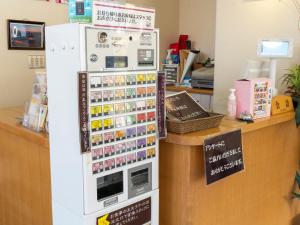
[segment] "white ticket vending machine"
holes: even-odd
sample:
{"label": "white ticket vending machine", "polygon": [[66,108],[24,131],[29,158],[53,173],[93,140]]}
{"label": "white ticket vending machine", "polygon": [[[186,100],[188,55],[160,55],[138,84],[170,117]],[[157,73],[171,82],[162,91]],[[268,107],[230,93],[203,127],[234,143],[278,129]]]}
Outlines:
{"label": "white ticket vending machine", "polygon": [[158,148],[156,108],[156,90],[159,50],[159,34],[157,30],[149,31],[108,30],[82,24],[67,24],[46,27],[46,47],[49,105],[49,120],[53,221],[54,225],[158,225]]}

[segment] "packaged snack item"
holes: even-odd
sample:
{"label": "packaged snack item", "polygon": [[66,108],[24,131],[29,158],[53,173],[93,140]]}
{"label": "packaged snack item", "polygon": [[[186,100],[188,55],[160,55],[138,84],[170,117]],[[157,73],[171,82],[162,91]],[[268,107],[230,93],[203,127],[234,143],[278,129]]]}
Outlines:
{"label": "packaged snack item", "polygon": [[119,75],[115,76],[115,86],[125,86],[125,76],[123,75]]}
{"label": "packaged snack item", "polygon": [[147,120],[148,122],[155,121],[156,117],[155,116],[155,112],[148,112],[147,115]]}
{"label": "packaged snack item", "polygon": [[114,78],[115,80],[114,76],[103,76],[102,81],[103,88],[104,87],[114,87],[114,82],[115,84]]}
{"label": "packaged snack item", "polygon": [[103,162],[95,162],[97,163],[93,163],[92,166],[92,170],[93,174],[97,174],[103,172],[104,170]]}
{"label": "packaged snack item", "polygon": [[115,90],[115,100],[121,100],[125,99],[125,89],[119,89]]}
{"label": "packaged snack item", "polygon": [[136,106],[138,111],[146,110],[146,101],[145,100],[141,100],[136,102]]}
{"label": "packaged snack item", "polygon": [[139,113],[141,114],[137,114],[137,123],[142,123],[146,122],[146,113]]}
{"label": "packaged snack item", "polygon": [[147,109],[154,109],[156,107],[156,103],[155,99],[148,99],[147,102]]}
{"label": "packaged snack item", "polygon": [[136,115],[129,115],[127,116],[126,117],[126,122],[127,126],[130,126],[136,124]]}
{"label": "packaged snack item", "polygon": [[91,106],[90,109],[91,116],[92,118],[102,116],[102,106]]}
{"label": "packaged snack item", "polygon": [[96,149],[92,149],[92,159],[95,160],[101,159],[103,156],[103,148],[98,148]]}
{"label": "packaged snack item", "polygon": [[137,90],[137,97],[146,97],[147,93],[146,92],[146,87],[138,87]]}
{"label": "packaged snack item", "polygon": [[116,132],[115,130],[115,135],[116,141],[118,141],[126,139],[126,130],[117,130]]}
{"label": "packaged snack item", "polygon": [[112,146],[105,146],[104,149],[104,156],[107,157],[111,156],[115,154],[115,149],[114,145],[110,145]]}
{"label": "packaged snack item", "polygon": [[127,164],[131,164],[135,162],[136,162],[136,153],[131,153],[127,155]]}
{"label": "packaged snack item", "polygon": [[150,86],[148,87],[147,88],[147,96],[150,97],[151,96],[155,96],[156,94],[156,87],[154,86]]}
{"label": "packaged snack item", "polygon": [[106,104],[104,105],[103,106],[103,114],[107,116],[108,115],[113,115],[114,113],[114,105],[112,104]]}
{"label": "packaged snack item", "polygon": [[126,151],[126,143],[119,143],[115,145],[115,150],[116,154],[119,154],[127,152]]}
{"label": "packaged snack item", "polygon": [[143,126],[138,126],[137,129],[137,136],[141,136],[146,135],[146,126],[145,125]]}
{"label": "packaged snack item", "polygon": [[137,79],[136,77],[137,83],[138,84],[146,84],[146,75],[144,74],[137,74]]}
{"label": "packaged snack item", "polygon": [[137,161],[142,161],[146,159],[147,158],[146,154],[146,150],[141,151],[137,152]]}
{"label": "packaged snack item", "polygon": [[126,111],[127,113],[131,112],[135,112],[137,107],[136,104],[136,102],[127,102],[125,103],[126,107]]}
{"label": "packaged snack item", "polygon": [[155,148],[151,148],[147,149],[147,158],[150,158],[155,157],[156,153],[156,152]]}
{"label": "packaged snack item", "polygon": [[149,136],[151,137],[147,137],[147,145],[148,147],[151,146],[155,145],[156,141],[156,137],[154,136]]}
{"label": "packaged snack item", "polygon": [[147,134],[151,134],[156,132],[156,128],[155,124],[148,124],[147,127]]}
{"label": "packaged snack item", "polygon": [[115,104],[115,113],[116,115],[120,114],[124,114],[125,112],[125,103],[119,103]]}
{"label": "packaged snack item", "polygon": [[118,156],[120,157],[116,157],[116,167],[121,167],[126,165],[126,156]]}
{"label": "packaged snack item", "polygon": [[90,99],[91,103],[97,103],[102,102],[102,91],[92,91],[94,92],[90,92]]}
{"label": "packaged snack item", "polygon": [[127,99],[131,99],[136,98],[136,88],[127,88],[126,91],[126,97]]}
{"label": "packaged snack item", "polygon": [[136,85],[136,75],[132,74],[133,75],[127,75],[126,77],[126,81],[127,85]]}
{"label": "packaged snack item", "polygon": [[132,128],[128,128],[126,131],[126,136],[127,138],[131,138],[136,137],[136,128],[134,127]]}
{"label": "packaged snack item", "polygon": [[108,159],[110,160],[105,160],[104,163],[104,167],[105,171],[107,171],[115,168],[115,159]]}
{"label": "packaged snack item", "polygon": [[116,128],[119,128],[127,126],[126,125],[126,116],[119,116],[121,117],[117,117],[115,118],[116,124]]}
{"label": "packaged snack item", "polygon": [[101,76],[93,76],[91,77],[90,78],[90,88],[98,88],[102,87],[102,81]]}
{"label": "packaged snack item", "polygon": [[103,101],[105,102],[109,101],[113,101],[114,99],[114,91],[112,90],[104,90],[103,93]]}
{"label": "packaged snack item", "polygon": [[136,141],[134,140],[132,141],[128,141],[126,144],[127,151],[131,151],[136,150]]}
{"label": "packaged snack item", "polygon": [[99,120],[95,120],[91,121],[91,128],[92,132],[95,132],[103,130],[102,129],[102,120],[101,119]]}
{"label": "packaged snack item", "polygon": [[103,144],[103,138],[102,134],[98,134],[96,135],[92,135],[91,138],[92,146],[98,146],[102,144]]}
{"label": "packaged snack item", "polygon": [[146,147],[147,143],[146,145],[146,138],[141,138],[143,139],[138,139],[137,142],[137,147],[138,149]]}
{"label": "packaged snack item", "polygon": [[147,74],[147,82],[148,84],[152,84],[156,82],[156,74],[154,74],[150,73],[152,74]]}
{"label": "packaged snack item", "polygon": [[104,142],[105,144],[110,143],[115,141],[115,137],[114,132],[106,132],[108,133],[104,133],[103,136]]}
{"label": "packaged snack item", "polygon": [[114,122],[113,118],[106,118],[108,119],[104,119],[103,122],[104,128],[105,130],[114,128]]}

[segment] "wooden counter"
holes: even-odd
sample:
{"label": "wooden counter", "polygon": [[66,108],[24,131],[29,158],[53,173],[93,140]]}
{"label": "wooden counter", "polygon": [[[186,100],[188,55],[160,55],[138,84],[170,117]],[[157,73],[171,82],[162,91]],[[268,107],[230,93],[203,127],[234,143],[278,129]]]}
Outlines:
{"label": "wooden counter", "polygon": [[207,95],[212,96],[213,94],[213,89],[196,88],[181,86],[177,86],[173,85],[175,86],[167,86],[166,89],[167,91],[176,92],[180,92],[185,91],[192,94],[196,94]]}
{"label": "wooden counter", "polygon": [[[224,119],[219,128],[182,135],[178,135],[169,133],[166,140],[160,142],[160,225],[288,225],[294,215],[300,212],[299,203],[290,199],[290,193],[293,187],[295,171],[298,167],[299,155],[299,132],[295,126],[293,112],[266,119],[260,120],[253,124],[247,124]],[[22,115],[23,110],[19,108],[0,109],[0,225],[51,225],[51,198],[49,149],[47,135],[39,134],[28,130],[19,125],[16,119]],[[210,186],[205,186],[202,144],[204,138],[237,128],[241,128],[243,133],[244,158],[246,170],[218,182]]]}
{"label": "wooden counter", "polygon": [[[287,113],[266,119],[262,119],[250,124],[224,119],[220,127],[218,128],[181,135],[169,133],[166,140],[160,142],[160,225],[267,225],[299,225],[300,221],[291,224],[292,219],[300,210],[300,200],[291,200],[291,193],[293,189],[295,172],[298,168],[300,147],[299,138],[299,131],[296,127],[294,119],[294,113]],[[239,128],[242,130],[245,171],[235,174],[209,186],[206,185],[205,177],[203,148],[202,144],[204,139],[219,134]]]}
{"label": "wooden counter", "polygon": [[167,138],[165,141],[169,143],[192,146],[198,146],[202,145],[203,141],[211,136],[215,136],[224,132],[235,130],[241,128],[243,133],[245,133],[272,126],[285,122],[293,121],[295,117],[295,113],[293,112],[283,114],[274,116],[270,118],[266,118],[257,120],[253,123],[249,123],[241,122],[237,120],[232,120],[225,117],[222,121],[221,125],[217,128],[208,129],[203,131],[194,132],[181,135],[182,134],[169,133]]}
{"label": "wooden counter", "polygon": [[51,201],[50,172],[49,149],[47,135],[35,133],[21,126],[16,118],[22,116],[23,110],[20,108],[0,109],[0,225],[51,225]]}

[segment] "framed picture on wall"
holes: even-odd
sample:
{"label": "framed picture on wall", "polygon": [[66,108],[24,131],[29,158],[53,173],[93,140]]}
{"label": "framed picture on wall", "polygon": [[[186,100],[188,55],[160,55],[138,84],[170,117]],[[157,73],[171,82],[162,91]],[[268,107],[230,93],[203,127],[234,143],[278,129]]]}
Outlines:
{"label": "framed picture on wall", "polygon": [[43,22],[28,21],[18,20],[8,20],[8,49],[17,50],[44,50],[45,48],[45,23]]}

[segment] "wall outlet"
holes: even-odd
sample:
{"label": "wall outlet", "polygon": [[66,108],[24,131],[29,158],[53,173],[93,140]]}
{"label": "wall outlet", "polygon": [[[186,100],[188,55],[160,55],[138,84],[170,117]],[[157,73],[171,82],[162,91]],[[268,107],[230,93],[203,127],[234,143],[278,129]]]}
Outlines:
{"label": "wall outlet", "polygon": [[32,69],[45,68],[45,56],[43,55],[29,55],[28,58],[28,68]]}

